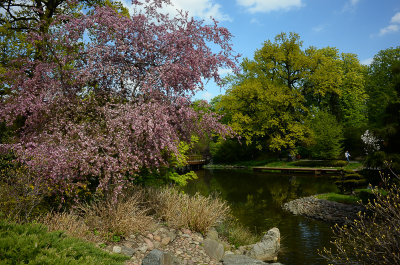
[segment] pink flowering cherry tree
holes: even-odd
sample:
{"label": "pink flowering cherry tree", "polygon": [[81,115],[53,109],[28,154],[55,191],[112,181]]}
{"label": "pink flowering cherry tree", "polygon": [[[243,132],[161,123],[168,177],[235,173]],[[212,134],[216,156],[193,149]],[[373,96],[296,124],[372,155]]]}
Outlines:
{"label": "pink flowering cherry tree", "polygon": [[[13,143],[3,144],[2,149],[13,150],[19,161],[26,165],[36,176],[34,185],[43,185],[62,196],[75,187],[84,183],[94,184],[98,191],[112,190],[116,196],[128,181],[127,176],[133,177],[143,168],[156,169],[162,166],[167,166],[170,155],[177,155],[179,141],[189,141],[192,134],[205,134],[218,133],[226,136],[231,130],[218,122],[219,117],[211,112],[198,113],[190,107],[190,97],[198,90],[203,88],[202,79],[219,81],[218,68],[236,68],[237,57],[232,50],[230,41],[232,36],[226,28],[221,27],[215,22],[211,25],[206,25],[201,21],[191,18],[184,13],[172,18],[159,11],[163,4],[170,4],[167,0],[149,1],[133,1],[137,11],[129,17],[118,13],[109,6],[99,6],[79,15],[60,15],[55,17],[48,34],[42,35],[31,33],[29,37],[33,44],[46,42],[46,57],[42,60],[20,59],[21,68],[7,72],[5,86],[10,88],[11,93],[1,99],[1,120],[11,124],[18,118],[24,118],[24,123]],[[209,46],[218,46],[220,51],[214,52]]]}

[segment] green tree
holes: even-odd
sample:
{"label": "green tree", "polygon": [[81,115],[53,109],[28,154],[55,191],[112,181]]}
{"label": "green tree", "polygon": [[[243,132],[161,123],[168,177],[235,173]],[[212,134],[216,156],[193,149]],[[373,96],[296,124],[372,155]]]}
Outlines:
{"label": "green tree", "polygon": [[267,40],[261,49],[255,52],[254,60],[245,59],[242,64],[242,72],[232,79],[231,87],[216,106],[231,118],[229,124],[244,140],[247,145],[254,145],[259,149],[268,149],[276,152],[285,149],[293,151],[298,143],[307,140],[309,132],[303,122],[308,110],[304,106],[304,98],[301,92],[301,79],[304,74],[302,70],[306,61],[304,52],[300,49],[301,43],[297,34],[291,33],[287,35],[283,33],[275,37],[275,44]]}
{"label": "green tree", "polygon": [[389,48],[378,52],[375,56],[371,64],[368,68],[366,87],[366,90],[369,96],[368,105],[368,114],[370,126],[377,128],[382,127],[387,113],[385,111],[387,106],[398,99],[394,84],[395,80],[392,68],[394,64],[400,60],[400,45],[395,48]]}
{"label": "green tree", "polygon": [[343,130],[341,124],[339,124],[334,116],[325,111],[317,111],[312,119],[311,118],[310,127],[312,128],[313,136],[315,143],[310,149],[313,157],[318,158],[327,159],[338,158],[342,155],[343,151],[342,143],[343,139]]}

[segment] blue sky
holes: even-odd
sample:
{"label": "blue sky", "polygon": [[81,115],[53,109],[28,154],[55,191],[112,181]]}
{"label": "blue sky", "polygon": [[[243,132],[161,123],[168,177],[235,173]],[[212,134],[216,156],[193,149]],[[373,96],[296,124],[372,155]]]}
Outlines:
{"label": "blue sky", "polygon": [[[264,40],[273,40],[276,35],[282,32],[295,32],[299,34],[303,43],[303,48],[314,46],[320,48],[329,46],[338,48],[340,52],[357,54],[360,61],[365,64],[369,64],[375,54],[381,50],[391,47],[400,46],[400,0],[394,0],[251,0],[170,0],[176,8],[165,7],[167,12],[173,13],[175,8],[186,10],[193,16],[207,20],[211,15],[215,18],[234,35],[233,40],[233,49],[244,57],[252,58],[256,50],[262,47]],[[195,99],[211,99],[219,94],[223,94],[225,90],[220,88],[213,82],[209,82],[206,86],[206,90],[200,91],[195,95]],[[221,73],[227,72],[222,69]]]}

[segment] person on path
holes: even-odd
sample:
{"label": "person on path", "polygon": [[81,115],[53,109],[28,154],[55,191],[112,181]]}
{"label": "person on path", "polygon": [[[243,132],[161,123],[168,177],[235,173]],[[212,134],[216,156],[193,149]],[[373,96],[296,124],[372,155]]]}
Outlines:
{"label": "person on path", "polygon": [[349,160],[350,155],[348,151],[347,152],[346,150],[345,155],[347,162],[351,162]]}

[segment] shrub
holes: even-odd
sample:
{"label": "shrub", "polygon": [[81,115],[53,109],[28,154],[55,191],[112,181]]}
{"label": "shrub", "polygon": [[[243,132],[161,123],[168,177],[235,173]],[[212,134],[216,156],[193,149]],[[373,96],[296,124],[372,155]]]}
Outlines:
{"label": "shrub", "polygon": [[205,197],[197,193],[193,197],[180,192],[174,188],[167,187],[160,189],[149,189],[148,191],[150,207],[155,210],[156,214],[164,220],[170,225],[176,227],[185,227],[202,233],[206,233],[210,227],[215,226],[220,221],[224,220],[227,216],[229,212],[229,206],[224,202],[218,198],[209,196],[210,197]]}
{"label": "shrub", "polygon": [[94,264],[101,265],[116,264],[121,264],[129,258],[125,256],[113,254],[109,254],[97,248],[92,244],[73,238],[68,237],[61,232],[48,232],[46,228],[42,225],[27,224],[21,225],[0,220],[0,264],[65,264],[78,265],[85,264],[90,265]]}
{"label": "shrub", "polygon": [[253,244],[257,242],[260,238],[254,234],[246,227],[245,227],[239,223],[231,216],[217,226],[216,229],[218,232],[218,234],[227,239],[228,242],[236,247]]}
{"label": "shrub", "polygon": [[45,199],[50,193],[47,188],[35,182],[35,177],[29,170],[15,162],[5,161],[4,156],[0,156],[0,162],[1,166],[0,171],[0,212],[7,214],[7,217],[24,221],[28,221],[38,216],[47,212],[49,208],[49,206]]}
{"label": "shrub", "polygon": [[[114,236],[126,236],[130,233],[139,232],[143,232],[153,225],[153,219],[147,215],[149,209],[143,205],[143,192],[139,190],[135,190],[135,191],[120,198],[115,202],[112,201],[105,198],[92,202],[91,204],[81,205],[77,207],[78,211],[80,212],[85,224],[89,227],[90,231],[95,233],[108,240],[112,240]],[[65,228],[69,227],[68,222],[67,221]]]}
{"label": "shrub", "polygon": [[98,238],[94,232],[85,222],[83,218],[75,213],[71,212],[67,212],[61,213],[51,212],[44,217],[40,219],[40,223],[42,223],[48,227],[49,231],[64,231],[67,235],[84,239],[95,242]]}
{"label": "shrub", "polygon": [[358,187],[365,186],[367,182],[365,178],[359,174],[354,172],[355,171],[347,170],[341,172],[341,176],[337,176],[333,177],[338,180],[334,182],[340,190],[341,193],[354,191],[353,190]]}
{"label": "shrub", "polygon": [[[334,264],[400,264],[400,203],[400,188],[395,183],[388,187],[387,194],[382,193],[373,188],[372,192],[376,198],[374,202],[367,203],[366,207],[368,214],[360,214],[360,219],[354,221],[351,225],[340,226],[336,225],[334,228],[334,237],[332,242],[334,246],[334,250],[324,248],[319,254]],[[387,180],[384,184],[388,185]]]}

